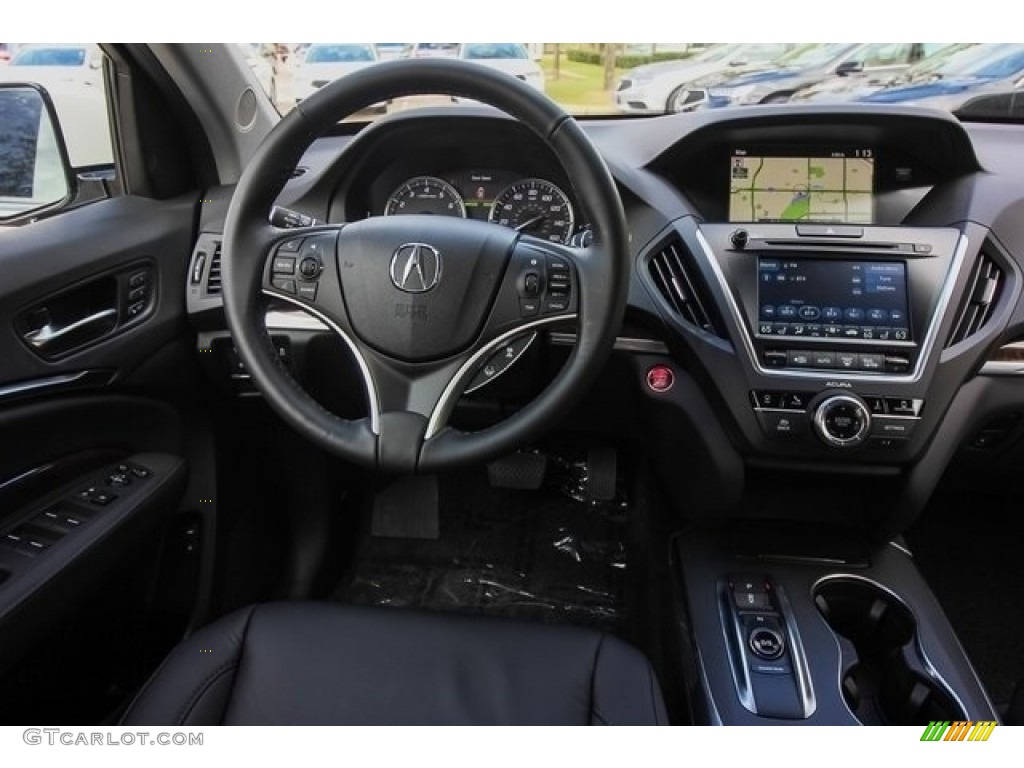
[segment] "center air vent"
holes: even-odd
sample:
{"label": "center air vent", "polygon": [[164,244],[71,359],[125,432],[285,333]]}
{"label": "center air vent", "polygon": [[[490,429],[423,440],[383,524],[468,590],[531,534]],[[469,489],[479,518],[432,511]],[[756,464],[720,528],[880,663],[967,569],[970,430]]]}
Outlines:
{"label": "center air vent", "polygon": [[693,256],[680,239],[674,237],[650,257],[648,264],[650,275],[657,290],[680,320],[715,335],[721,335],[716,327],[711,309],[713,305],[702,282]]}
{"label": "center air vent", "polygon": [[216,241],[207,279],[206,290],[208,295],[221,295],[221,241]]}
{"label": "center air vent", "polygon": [[1004,272],[986,252],[982,251],[979,255],[970,276],[967,288],[966,296],[960,306],[946,348],[950,347],[976,334],[989,320],[998,301],[1004,281]]}

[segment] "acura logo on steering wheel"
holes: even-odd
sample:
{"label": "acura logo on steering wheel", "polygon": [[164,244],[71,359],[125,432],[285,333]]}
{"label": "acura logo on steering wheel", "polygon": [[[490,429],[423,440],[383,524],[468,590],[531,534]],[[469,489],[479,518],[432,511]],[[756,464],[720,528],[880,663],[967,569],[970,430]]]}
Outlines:
{"label": "acura logo on steering wheel", "polygon": [[441,275],[441,256],[437,249],[430,245],[422,243],[408,243],[402,245],[394,252],[390,266],[390,276],[393,283],[397,288],[408,293],[422,293],[433,289],[439,282]]}

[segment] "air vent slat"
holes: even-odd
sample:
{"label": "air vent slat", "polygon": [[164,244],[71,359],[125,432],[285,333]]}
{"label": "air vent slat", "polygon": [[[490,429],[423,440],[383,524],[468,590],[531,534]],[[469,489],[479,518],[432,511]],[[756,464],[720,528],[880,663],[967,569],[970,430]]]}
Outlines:
{"label": "air vent slat", "polygon": [[990,319],[998,301],[1004,278],[1003,271],[993,259],[983,249],[971,271],[966,296],[959,310],[946,346],[948,348],[969,338],[980,331]]}
{"label": "air vent slat", "polygon": [[710,305],[703,284],[699,280],[699,272],[691,253],[679,239],[673,239],[657,250],[648,262],[649,273],[657,290],[680,320],[712,334],[719,335],[711,314],[708,310]]}
{"label": "air vent slat", "polygon": [[220,295],[221,291],[221,244],[218,240],[215,245],[214,253],[211,262],[207,279],[206,290],[208,295]]}

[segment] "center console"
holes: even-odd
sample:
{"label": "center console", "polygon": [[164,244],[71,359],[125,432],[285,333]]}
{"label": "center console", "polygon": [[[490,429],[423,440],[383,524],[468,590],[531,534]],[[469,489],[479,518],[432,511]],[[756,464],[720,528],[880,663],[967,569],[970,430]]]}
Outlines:
{"label": "center console", "polygon": [[707,724],[808,724],[925,725],[931,721],[997,721],[997,716],[942,611],[907,552],[892,544],[859,552],[849,545],[838,551],[834,532],[809,535],[805,527],[797,537],[784,528],[747,525],[741,528],[688,532],[676,537],[673,553],[687,647],[691,648],[697,684],[690,694],[697,722]]}
{"label": "center console", "polygon": [[[996,252],[980,252],[971,229],[845,224],[761,223],[705,223],[683,218],[673,227],[680,241],[673,245],[682,265],[690,258],[694,296],[705,290],[705,301],[717,314],[718,334],[732,343],[732,356],[700,338],[693,346],[754,453],[782,458],[796,457],[819,461],[891,465],[915,460],[939,423],[955,391],[940,373],[940,363],[956,359],[957,344],[977,334],[992,316],[1006,279]],[[648,262],[656,289],[671,283],[658,280],[659,251]],[[967,365],[946,366],[956,384],[963,380]]]}

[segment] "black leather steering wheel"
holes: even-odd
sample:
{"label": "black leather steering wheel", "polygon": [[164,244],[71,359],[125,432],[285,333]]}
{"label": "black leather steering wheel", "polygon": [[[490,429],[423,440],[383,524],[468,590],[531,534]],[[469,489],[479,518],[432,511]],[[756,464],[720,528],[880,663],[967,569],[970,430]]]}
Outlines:
{"label": "black leather steering wheel", "polygon": [[[518,79],[482,66],[451,60],[410,60],[378,64],[330,83],[290,112],[268,135],[241,177],[228,209],[222,249],[222,289],[228,323],[240,356],[269,405],[298,432],[336,456],[391,472],[429,472],[493,459],[539,436],[573,405],[607,358],[622,320],[629,283],[628,234],[621,202],[605,163],[575,121],[550,100]],[[419,94],[444,94],[488,103],[516,118],[547,143],[561,161],[595,236],[586,249],[560,246],[491,223],[440,216],[402,215],[306,229],[280,229],[267,222],[272,205],[309,144],[345,116],[384,100]],[[565,366],[545,390],[515,415],[484,431],[466,433],[447,426],[447,419],[463,389],[490,354],[521,334],[576,316],[577,341]],[[347,421],[325,410],[300,387],[278,358],[264,325],[265,295],[296,304],[321,319],[345,341],[359,363],[367,386],[370,417]]]}

